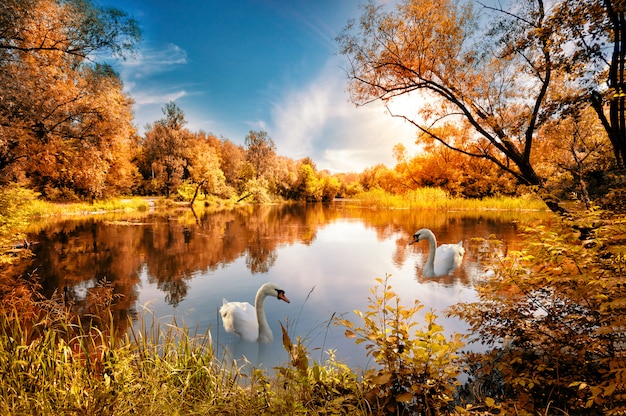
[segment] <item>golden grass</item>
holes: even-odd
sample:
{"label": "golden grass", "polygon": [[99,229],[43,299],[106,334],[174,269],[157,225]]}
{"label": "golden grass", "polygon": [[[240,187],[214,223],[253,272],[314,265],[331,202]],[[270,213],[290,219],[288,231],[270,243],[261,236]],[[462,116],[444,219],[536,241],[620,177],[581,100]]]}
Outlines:
{"label": "golden grass", "polygon": [[[71,316],[58,300],[54,301],[41,301],[34,303],[28,319],[22,319],[24,303],[0,310],[0,372],[4,379],[0,386],[0,415],[145,415],[218,414],[222,415],[297,414],[336,414],[344,406],[325,400],[334,394],[328,386],[355,388],[357,376],[345,377],[348,368],[334,362],[323,366],[316,366],[305,376],[287,366],[280,369],[274,378],[244,362],[224,361],[214,355],[210,330],[200,334],[174,322],[167,324],[155,321],[150,312],[144,313],[126,334],[117,334],[112,323],[105,318],[92,320],[87,323]],[[368,413],[350,405],[350,414],[363,415]],[[337,385],[349,380],[350,386]]]}
{"label": "golden grass", "polygon": [[45,201],[38,199],[31,201],[28,208],[29,215],[34,218],[38,218],[63,215],[86,214],[93,214],[106,212],[125,211],[141,211],[148,210],[152,205],[156,204],[155,199],[151,198],[135,197],[120,198],[101,200],[97,200],[91,203],[82,202],[76,203],[54,203]]}
{"label": "golden grass", "polygon": [[471,199],[451,197],[443,190],[436,188],[421,188],[402,195],[391,194],[379,189],[375,189],[357,195],[351,204],[362,207],[396,209],[417,209],[475,211],[495,210],[508,211],[548,211],[542,200],[535,196],[530,194],[517,197],[505,197],[501,196],[478,199]]}

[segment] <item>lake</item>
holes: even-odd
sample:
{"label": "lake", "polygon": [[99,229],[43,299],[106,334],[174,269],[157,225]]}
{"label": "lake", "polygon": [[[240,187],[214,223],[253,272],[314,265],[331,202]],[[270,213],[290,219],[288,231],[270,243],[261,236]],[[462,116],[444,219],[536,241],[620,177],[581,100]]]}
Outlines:
{"label": "lake", "polygon": [[[341,202],[329,204],[246,206],[196,213],[190,209],[102,215],[53,221],[35,226],[28,237],[36,255],[26,267],[26,273],[35,273],[41,280],[44,295],[60,294],[80,313],[90,313],[90,299],[99,294],[98,282],[106,278],[114,290],[113,311],[116,320],[124,330],[128,317],[167,325],[175,319],[177,324],[202,333],[209,329],[218,354],[228,353],[230,358],[244,356],[254,365],[265,368],[284,364],[288,358],[281,345],[280,322],[287,324],[291,338],[301,337],[313,360],[325,362],[329,348],[334,350],[338,359],[354,368],[366,368],[373,364],[365,354],[364,344],[358,345],[344,336],[345,328],[333,325],[333,317],[342,317],[361,324],[353,310],[365,311],[377,279],[390,275],[389,282],[405,306],[410,306],[416,298],[424,305],[419,316],[433,309],[448,334],[466,331],[465,323],[444,316],[449,305],[475,300],[474,284],[490,266],[485,263],[485,239],[494,236],[503,241],[502,250],[520,248],[520,223],[537,223],[550,220],[547,213],[465,212],[419,211],[352,208]],[[217,313],[223,299],[253,302],[257,289],[265,282],[275,282],[284,288],[290,304],[267,297],[265,308],[274,336],[273,343],[265,345],[241,342],[237,336],[224,331]],[[408,246],[412,235],[418,228],[429,228],[436,234],[439,244],[463,242],[466,252],[461,267],[448,277],[422,278],[420,270],[428,254],[428,243],[424,241]]]}

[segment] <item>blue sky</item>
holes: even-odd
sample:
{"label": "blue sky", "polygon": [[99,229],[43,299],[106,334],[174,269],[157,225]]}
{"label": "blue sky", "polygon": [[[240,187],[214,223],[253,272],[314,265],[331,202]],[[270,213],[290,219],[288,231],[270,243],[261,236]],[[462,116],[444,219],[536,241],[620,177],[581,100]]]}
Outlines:
{"label": "blue sky", "polygon": [[403,143],[411,153],[414,149],[415,129],[406,123],[387,115],[378,104],[356,108],[348,99],[344,57],[337,54],[338,46],[334,39],[350,20],[360,17],[362,0],[243,0],[218,2],[213,0],[96,0],[98,4],[125,10],[139,22],[143,35],[137,56],[114,65],[124,80],[126,91],[135,99],[135,123],[142,134],[146,125],[164,117],[161,110],[168,101],[174,101],[185,113],[188,128],[194,131],[202,130],[242,145],[249,130],[265,130],[276,144],[278,154],[295,159],[311,157],[319,169],[327,169],[333,172],[360,172],[381,162],[393,167],[392,149],[395,144]]}

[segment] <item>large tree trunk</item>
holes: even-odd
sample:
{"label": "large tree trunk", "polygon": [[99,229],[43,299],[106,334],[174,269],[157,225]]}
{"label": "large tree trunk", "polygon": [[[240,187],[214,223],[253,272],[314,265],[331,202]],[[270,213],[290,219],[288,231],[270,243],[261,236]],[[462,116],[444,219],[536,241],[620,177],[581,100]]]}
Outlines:
{"label": "large tree trunk", "polygon": [[625,79],[626,37],[625,0],[614,1],[610,0],[605,0],[605,4],[607,12],[613,27],[614,46],[608,82],[609,86],[613,91],[613,95],[610,98],[610,127],[607,131],[613,146],[617,164],[619,168],[624,168],[626,160],[626,81]]}

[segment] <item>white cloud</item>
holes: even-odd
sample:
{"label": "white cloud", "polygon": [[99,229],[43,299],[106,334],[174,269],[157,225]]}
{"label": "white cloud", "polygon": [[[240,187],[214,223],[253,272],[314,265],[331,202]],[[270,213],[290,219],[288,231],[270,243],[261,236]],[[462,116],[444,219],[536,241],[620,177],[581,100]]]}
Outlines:
{"label": "white cloud", "polygon": [[415,128],[408,123],[387,114],[381,103],[374,103],[361,107],[356,107],[348,101],[347,82],[344,72],[340,69],[335,57],[326,64],[316,79],[304,87],[287,92],[280,101],[274,104],[271,115],[273,128],[271,135],[281,154],[296,159],[308,156],[315,161],[318,169],[328,169],[332,171],[360,171],[380,163],[392,166],[395,162],[392,155],[393,146],[398,143],[403,143],[409,150],[414,146],[415,136]]}
{"label": "white cloud", "polygon": [[164,93],[160,91],[155,91],[141,90],[133,93],[133,96],[137,105],[144,105],[157,104],[162,105],[167,102],[174,101],[180,98],[187,96],[187,92],[185,90],[181,90],[168,93]]}
{"label": "white cloud", "polygon": [[131,59],[121,62],[122,68],[122,75],[129,79],[136,78],[141,78],[155,74],[172,70],[178,66],[187,64],[187,54],[185,50],[174,44],[167,44],[162,47],[153,47],[147,46],[143,48]]}
{"label": "white cloud", "polygon": [[141,50],[133,57],[124,61],[118,61],[120,75],[125,84],[125,90],[135,99],[135,121],[139,128],[140,132],[145,124],[154,122],[162,116],[161,108],[165,103],[178,100],[189,95],[188,91],[181,86],[164,81],[160,75],[175,70],[188,63],[186,50],[172,43],[157,47],[148,45],[142,46]]}
{"label": "white cloud", "polygon": [[330,58],[321,68],[318,76],[307,84],[294,86],[286,92],[273,94],[278,99],[270,105],[270,114],[243,122],[235,117],[231,120],[218,118],[207,110],[199,100],[189,101],[193,97],[202,93],[192,85],[182,83],[175,71],[187,64],[187,53],[178,46],[171,44],[160,48],[146,49],[134,60],[122,63],[121,74],[128,92],[135,100],[135,120],[141,133],[142,127],[162,117],[162,106],[169,101],[186,100],[184,110],[188,120],[190,129],[200,129],[233,138],[243,139],[249,130],[260,130],[268,132],[277,146],[278,153],[296,160],[305,157],[311,157],[319,169],[327,169],[333,172],[362,171],[381,162],[391,167],[395,164],[392,154],[393,146],[401,142],[410,150],[414,148],[415,128],[409,124],[387,114],[382,104],[376,103],[356,108],[348,99],[346,76],[337,57]]}
{"label": "white cloud", "polygon": [[[174,70],[187,63],[187,55],[186,51],[174,44],[167,44],[162,47],[145,47],[135,56],[131,59],[119,62],[121,67],[120,74],[124,82],[126,90],[132,95],[138,105],[160,104],[178,99],[187,95],[186,91],[181,87],[170,85],[164,86],[158,79],[160,74]],[[157,84],[158,86],[150,88],[150,84]]]}

